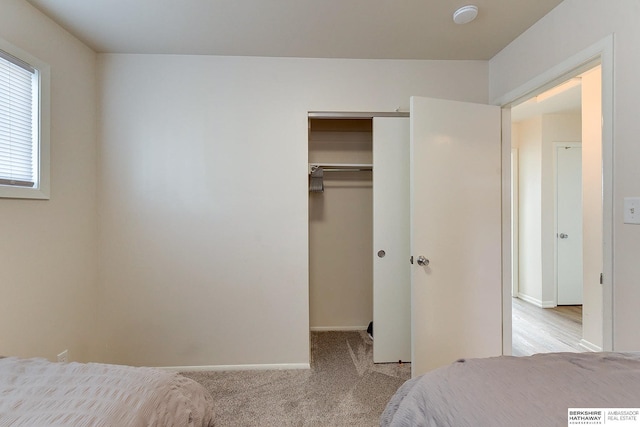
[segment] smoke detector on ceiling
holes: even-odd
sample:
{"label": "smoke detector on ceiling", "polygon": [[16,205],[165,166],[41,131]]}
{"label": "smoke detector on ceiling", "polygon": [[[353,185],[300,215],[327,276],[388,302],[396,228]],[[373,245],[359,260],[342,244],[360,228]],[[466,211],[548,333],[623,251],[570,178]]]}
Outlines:
{"label": "smoke detector on ceiling", "polygon": [[464,24],[468,23],[472,21],[477,17],[478,11],[478,7],[474,5],[468,5],[460,8],[455,11],[453,15],[453,21],[457,24]]}

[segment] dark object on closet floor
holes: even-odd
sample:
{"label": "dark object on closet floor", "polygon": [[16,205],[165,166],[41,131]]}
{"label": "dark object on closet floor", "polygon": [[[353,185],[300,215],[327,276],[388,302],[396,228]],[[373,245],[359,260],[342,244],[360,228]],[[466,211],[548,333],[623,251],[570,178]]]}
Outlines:
{"label": "dark object on closet floor", "polygon": [[371,321],[368,326],[367,331],[368,334],[371,339],[373,340],[373,322]]}

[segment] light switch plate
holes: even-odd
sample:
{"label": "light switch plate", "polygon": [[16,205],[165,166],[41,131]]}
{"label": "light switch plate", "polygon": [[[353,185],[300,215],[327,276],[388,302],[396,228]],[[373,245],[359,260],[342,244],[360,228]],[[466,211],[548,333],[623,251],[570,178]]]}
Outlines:
{"label": "light switch plate", "polygon": [[640,197],[624,197],[624,224],[640,224]]}

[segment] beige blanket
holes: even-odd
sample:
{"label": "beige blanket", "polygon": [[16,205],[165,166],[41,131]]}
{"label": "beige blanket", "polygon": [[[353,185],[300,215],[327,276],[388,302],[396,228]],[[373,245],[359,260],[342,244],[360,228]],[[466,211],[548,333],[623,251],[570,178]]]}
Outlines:
{"label": "beige blanket", "polygon": [[553,353],[522,357],[506,356],[482,359],[471,359],[459,361],[406,382],[396,393],[388,404],[381,418],[381,426],[432,427],[464,427],[567,426],[569,408],[640,408],[640,354],[604,353]]}
{"label": "beige blanket", "polygon": [[71,426],[75,427],[122,426],[182,426],[205,427],[213,425],[212,399],[209,393],[199,384],[178,374],[150,368],[138,368],[117,365],[68,363],[69,364],[52,363],[43,359],[22,359],[11,357],[0,359],[0,426]]}

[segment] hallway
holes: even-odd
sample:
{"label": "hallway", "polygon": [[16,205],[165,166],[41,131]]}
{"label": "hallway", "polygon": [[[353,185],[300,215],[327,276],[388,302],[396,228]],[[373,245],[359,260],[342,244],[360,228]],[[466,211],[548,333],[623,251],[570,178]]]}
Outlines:
{"label": "hallway", "polygon": [[513,349],[511,353],[515,356],[525,356],[537,353],[560,352],[582,352],[587,351],[579,345],[582,335],[582,306],[561,306],[546,309],[537,307],[518,298],[512,298],[512,305]]}

